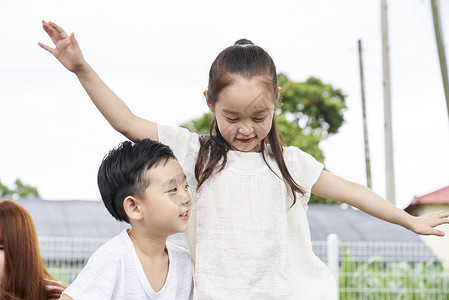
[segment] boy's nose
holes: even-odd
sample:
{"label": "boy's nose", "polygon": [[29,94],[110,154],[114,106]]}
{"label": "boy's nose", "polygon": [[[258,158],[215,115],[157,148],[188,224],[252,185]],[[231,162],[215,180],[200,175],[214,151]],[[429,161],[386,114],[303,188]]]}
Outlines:
{"label": "boy's nose", "polygon": [[191,198],[190,194],[187,190],[186,193],[182,198],[180,202],[181,205],[184,206],[190,206],[192,201]]}

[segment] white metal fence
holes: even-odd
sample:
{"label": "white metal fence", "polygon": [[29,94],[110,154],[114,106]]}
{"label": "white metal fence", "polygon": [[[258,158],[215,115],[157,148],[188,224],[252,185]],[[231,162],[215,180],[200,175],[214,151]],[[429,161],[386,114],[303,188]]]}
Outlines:
{"label": "white metal fence", "polygon": [[[340,299],[350,299],[363,300],[367,299],[380,300],[386,299],[390,300],[449,300],[449,269],[443,267],[447,263],[440,260],[424,243],[416,242],[350,242],[338,241],[334,243],[330,237],[327,242],[321,241],[312,243],[314,251],[322,260],[326,262],[334,274],[338,274],[338,285]],[[445,253],[449,253],[449,243],[445,248]]]}
{"label": "white metal fence", "polygon": [[68,284],[69,284],[73,281],[84,266],[89,258],[102,244],[106,242],[109,238],[80,238],[58,237],[39,237],[38,239],[42,258],[47,269],[54,277]]}
{"label": "white metal fence", "polygon": [[[449,300],[449,270],[445,270],[442,261],[423,243],[385,242],[346,242],[330,239],[326,241],[313,241],[312,245],[315,252],[338,276],[338,284],[340,299],[373,300],[391,299],[418,300]],[[39,242],[43,259],[48,271],[58,279],[68,284],[72,282],[83,267],[92,253],[108,239],[104,238],[75,238],[39,237]],[[175,239],[171,241],[182,246],[182,240]],[[449,244],[446,251],[449,253]]]}

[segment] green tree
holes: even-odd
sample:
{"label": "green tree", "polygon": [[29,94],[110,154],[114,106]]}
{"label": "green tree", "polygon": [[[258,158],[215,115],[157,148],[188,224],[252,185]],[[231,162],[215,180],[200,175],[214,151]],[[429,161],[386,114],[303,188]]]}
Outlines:
{"label": "green tree", "polygon": [[293,82],[284,74],[279,74],[277,79],[282,90],[282,104],[280,108],[281,113],[285,114],[288,120],[297,122],[305,134],[319,136],[324,138],[331,134],[337,133],[344,121],[343,113],[346,107],[345,102],[345,96],[340,89],[335,89],[329,84],[325,84],[319,79],[312,77],[303,82]]}
{"label": "green tree", "polygon": [[[312,77],[303,82],[296,82],[292,81],[284,74],[278,74],[278,82],[281,89],[281,104],[277,111],[277,120],[279,129],[282,134],[286,144],[291,146],[295,146],[312,155],[319,161],[324,163],[325,159],[324,153],[319,146],[320,142],[332,134],[336,134],[344,121],[343,113],[346,107],[345,102],[345,96],[341,90],[333,88],[331,84],[325,84],[319,79]],[[208,134],[210,123],[213,117],[212,113],[207,113],[199,118],[187,122],[181,125],[191,131],[201,134]],[[332,203],[332,201],[312,195],[310,203]]]}
{"label": "green tree", "polygon": [[17,195],[20,197],[35,197],[40,198],[39,194],[38,189],[30,185],[24,184],[20,179],[16,179],[14,183],[15,184],[15,188],[9,188],[0,181],[0,197],[5,197]]}

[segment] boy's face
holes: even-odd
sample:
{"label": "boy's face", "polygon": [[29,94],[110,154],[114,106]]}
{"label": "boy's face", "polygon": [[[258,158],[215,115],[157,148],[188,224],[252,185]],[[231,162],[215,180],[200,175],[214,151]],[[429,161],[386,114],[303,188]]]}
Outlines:
{"label": "boy's face", "polygon": [[181,166],[175,159],[170,158],[166,161],[160,161],[157,165],[152,167],[145,175],[148,176],[150,184],[145,191],[143,199],[140,201],[139,206],[144,217],[145,227],[155,233],[162,234],[167,236],[179,232],[185,232],[188,228],[189,215],[192,201],[188,189],[188,185],[186,177]]}

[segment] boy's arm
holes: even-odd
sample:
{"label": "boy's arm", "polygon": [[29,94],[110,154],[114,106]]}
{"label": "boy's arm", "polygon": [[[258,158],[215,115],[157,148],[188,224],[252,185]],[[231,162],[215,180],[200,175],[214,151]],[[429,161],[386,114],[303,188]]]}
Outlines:
{"label": "boy's arm", "polygon": [[349,181],[323,170],[320,177],[312,188],[312,193],[325,198],[340,202],[343,202],[355,207],[373,216],[381,219],[404,227],[418,234],[444,236],[444,232],[433,228],[443,224],[449,224],[449,212],[434,212],[418,217],[411,216],[406,212],[398,208],[372,191],[372,190],[362,185]]}
{"label": "boy's arm", "polygon": [[158,141],[157,128],[157,124],[134,115],[128,107],[101,79],[89,64],[85,60],[73,33],[69,37],[63,29],[54,23],[43,21],[43,27],[52,40],[55,45],[55,49],[39,42],[40,46],[52,54],[69,70],[75,73],[84,88],[95,105],[111,125],[115,129],[131,140],[140,140],[144,138],[148,138]]}
{"label": "boy's arm", "polygon": [[58,299],[63,300],[74,300],[74,299],[64,294],[65,295],[63,295]]}

